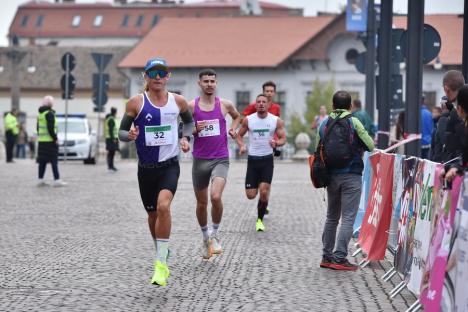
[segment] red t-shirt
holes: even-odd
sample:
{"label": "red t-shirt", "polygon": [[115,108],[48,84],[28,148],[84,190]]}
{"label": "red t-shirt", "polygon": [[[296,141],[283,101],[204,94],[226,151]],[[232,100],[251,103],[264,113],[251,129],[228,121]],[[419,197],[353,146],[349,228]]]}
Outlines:
{"label": "red t-shirt", "polygon": [[[251,103],[246,107],[242,113],[242,115],[247,116],[248,116],[256,112],[256,109],[255,104],[257,103]],[[280,105],[276,103],[272,103],[268,111],[270,113],[276,116],[280,117]]]}

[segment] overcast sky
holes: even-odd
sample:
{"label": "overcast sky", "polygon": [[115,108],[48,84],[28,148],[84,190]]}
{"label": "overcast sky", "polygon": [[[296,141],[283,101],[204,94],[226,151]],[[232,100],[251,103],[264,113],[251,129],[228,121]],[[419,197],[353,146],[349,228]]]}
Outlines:
{"label": "overcast sky", "polygon": [[[317,14],[317,11],[339,12],[341,7],[345,5],[346,0],[265,0],[265,1],[277,3],[299,8],[304,8],[305,15],[313,16]],[[18,6],[29,1],[21,0],[5,0],[1,2],[2,8],[0,12],[0,46],[4,46],[8,44],[7,37],[9,25],[12,21]],[[425,13],[463,13],[463,0],[426,0],[425,5]],[[393,2],[394,12],[399,13],[406,13],[408,0],[394,0]],[[97,2],[94,0],[77,0],[76,3]],[[199,2],[202,0],[185,0],[186,3]],[[112,2],[112,0],[105,1],[98,1],[100,2]],[[381,2],[377,0],[376,2]]]}

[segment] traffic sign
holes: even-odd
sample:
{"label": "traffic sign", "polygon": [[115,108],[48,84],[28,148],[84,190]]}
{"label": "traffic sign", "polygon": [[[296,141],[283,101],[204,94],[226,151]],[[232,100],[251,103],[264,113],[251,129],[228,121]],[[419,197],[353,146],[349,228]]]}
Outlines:
{"label": "traffic sign", "polygon": [[[423,64],[427,64],[437,57],[441,49],[442,44],[440,35],[435,28],[428,24],[424,24],[423,41],[423,55],[422,60]],[[404,31],[401,37],[401,50],[402,54],[406,57],[407,41],[408,36],[407,31]]]}
{"label": "traffic sign", "polygon": [[[61,66],[64,71],[72,71],[75,67],[76,63],[76,59],[74,55],[69,52],[68,52],[64,54],[61,59]],[[68,59],[68,64],[67,62]]]}

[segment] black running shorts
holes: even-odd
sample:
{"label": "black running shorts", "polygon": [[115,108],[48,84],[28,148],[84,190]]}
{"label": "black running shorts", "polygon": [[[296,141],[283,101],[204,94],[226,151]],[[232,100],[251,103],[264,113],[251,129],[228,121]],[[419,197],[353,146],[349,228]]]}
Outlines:
{"label": "black running shorts", "polygon": [[180,175],[180,168],[178,162],[173,162],[165,167],[147,168],[138,166],[138,178],[140,194],[144,207],[148,212],[152,212],[156,211],[158,197],[161,190],[167,190],[171,191],[173,195],[176,193],[179,175]]}
{"label": "black running shorts", "polygon": [[247,171],[246,175],[245,188],[248,189],[257,189],[260,183],[266,183],[271,184],[272,179],[273,175],[274,164],[273,159],[273,155],[268,155],[266,156],[248,156]]}

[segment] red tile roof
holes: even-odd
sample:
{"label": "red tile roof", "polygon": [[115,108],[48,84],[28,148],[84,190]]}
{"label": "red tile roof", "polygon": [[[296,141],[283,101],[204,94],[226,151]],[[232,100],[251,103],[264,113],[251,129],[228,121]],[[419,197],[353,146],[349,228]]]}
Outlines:
{"label": "red tile roof", "polygon": [[[432,15],[425,15],[425,19],[424,22],[434,27],[439,33],[442,40],[442,46],[439,55],[440,62],[444,65],[458,65],[462,63],[462,53],[463,31],[463,18],[464,17],[452,14],[436,14]],[[393,21],[396,28],[406,28],[407,19],[406,16],[394,16]]]}
{"label": "red tile roof", "polygon": [[156,56],[165,57],[171,67],[275,67],[283,62],[329,24],[336,16],[320,16],[316,17],[285,17],[281,18],[253,17],[225,18],[164,18],[159,25],[151,30],[140,42],[120,63],[119,67],[142,67],[147,59]]}
{"label": "red tile roof", "polygon": [[[153,26],[152,21],[156,15],[160,17],[205,17],[240,16],[240,1],[219,1],[213,2],[190,4],[161,4],[147,3],[139,4],[131,3],[125,4],[99,3],[58,3],[39,1],[31,1],[19,6],[13,21],[9,29],[9,36],[15,35],[25,38],[58,37],[143,37]],[[279,16],[302,15],[302,10],[295,9],[266,2],[261,2],[265,16]],[[103,15],[103,22],[99,28],[92,25],[97,15]],[[72,27],[72,20],[75,15],[82,16],[79,27]],[[140,14],[144,16],[143,22],[140,26],[136,26],[136,22]],[[122,26],[122,22],[125,15],[129,15],[128,26]],[[43,22],[40,27],[36,26],[36,22],[42,14]],[[28,20],[25,26],[20,25],[24,16],[28,16]]]}

